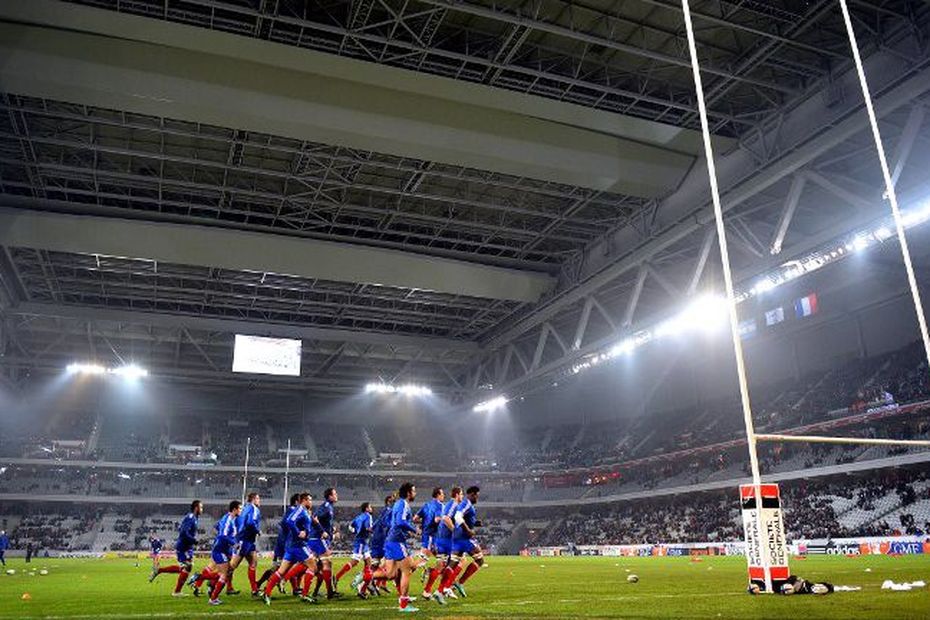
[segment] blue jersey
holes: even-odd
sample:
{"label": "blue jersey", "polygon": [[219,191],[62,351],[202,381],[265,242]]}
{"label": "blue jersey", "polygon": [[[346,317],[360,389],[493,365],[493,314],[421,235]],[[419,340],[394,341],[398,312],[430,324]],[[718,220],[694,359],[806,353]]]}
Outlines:
{"label": "blue jersey", "polygon": [[237,538],[239,531],[237,525],[237,519],[229,513],[225,513],[215,525],[216,535],[214,542],[213,548],[219,550],[231,550],[237,542]]}
{"label": "blue jersey", "polygon": [[286,509],[279,522],[279,530],[276,542],[276,546],[285,545],[287,541],[289,532],[288,517],[295,506]]}
{"label": "blue jersey", "polygon": [[239,541],[244,541],[254,543],[260,532],[261,524],[261,516],[259,508],[253,504],[247,503],[237,519],[237,527],[239,531],[238,537]]}
{"label": "blue jersey", "polygon": [[334,508],[332,503],[328,501],[324,501],[314,512],[314,520],[312,525],[310,538],[317,539],[321,539],[324,531],[331,541],[333,537],[334,519]]}
{"label": "blue jersey", "polygon": [[9,547],[9,539],[7,535],[3,534],[4,535],[0,535],[0,551],[4,551],[8,549]]}
{"label": "blue jersey", "polygon": [[[303,547],[306,543],[305,542],[310,536],[310,532],[312,524],[311,518],[309,513],[303,506],[299,505],[290,510],[286,520],[288,529],[287,548]],[[304,539],[300,537],[300,533],[305,533]]]}
{"label": "blue jersey", "polygon": [[453,520],[455,524],[455,529],[453,532],[453,540],[471,539],[471,535],[466,532],[462,526],[463,522],[470,530],[474,530],[477,519],[475,508],[468,498],[464,498],[455,508],[455,515]]}
{"label": "blue jersey", "polygon": [[411,521],[411,510],[407,501],[399,498],[394,504],[391,514],[391,526],[386,539],[387,542],[396,543],[405,543],[409,534],[416,531],[416,527]]}
{"label": "blue jersey", "polygon": [[371,542],[372,546],[382,546],[390,529],[392,510],[391,506],[384,506],[380,512],[372,530]]}
{"label": "blue jersey", "polygon": [[151,551],[152,555],[158,555],[161,551],[163,547],[163,541],[157,538],[152,537],[150,540]]}
{"label": "blue jersey", "polygon": [[175,546],[176,551],[185,551],[193,548],[197,543],[197,538],[199,522],[199,518],[193,513],[188,513],[181,521],[178,528],[178,536]]}
{"label": "blue jersey", "polygon": [[368,543],[369,539],[371,538],[374,522],[371,514],[367,512],[362,512],[354,518],[351,524],[351,528],[355,535],[355,541],[359,543]]}
{"label": "blue jersey", "polygon": [[[455,509],[457,505],[453,498],[445,502],[439,515],[441,517],[448,517],[454,521]],[[437,538],[446,539],[451,539],[453,532],[448,527],[444,521],[440,521],[437,526]]]}
{"label": "blue jersey", "polygon": [[423,535],[435,536],[437,531],[437,518],[441,516],[443,508],[443,504],[438,500],[434,498],[422,506],[416,515],[421,519]]}

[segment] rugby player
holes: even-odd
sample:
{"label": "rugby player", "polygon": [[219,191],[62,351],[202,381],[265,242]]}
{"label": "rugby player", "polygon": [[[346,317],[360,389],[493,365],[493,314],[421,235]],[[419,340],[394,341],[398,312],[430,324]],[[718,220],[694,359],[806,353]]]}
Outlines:
{"label": "rugby player", "polygon": [[247,497],[247,502],[237,520],[238,536],[238,546],[230,562],[227,594],[238,593],[232,589],[233,573],[244,559],[248,565],[248,578],[252,597],[259,597],[259,591],[256,579],[256,572],[258,561],[258,555],[256,547],[256,538],[260,535],[261,523],[261,515],[260,510],[261,498],[258,493],[252,492]]}
{"label": "rugby player", "polygon": [[160,573],[173,573],[178,574],[175,589],[172,595],[176,597],[184,596],[182,589],[184,584],[192,570],[193,554],[197,541],[199,518],[203,510],[201,500],[195,500],[191,503],[190,511],[181,521],[178,527],[178,537],[175,543],[176,565],[162,567],[162,566],[153,567],[153,571],[150,577],[150,582],[155,580]]}

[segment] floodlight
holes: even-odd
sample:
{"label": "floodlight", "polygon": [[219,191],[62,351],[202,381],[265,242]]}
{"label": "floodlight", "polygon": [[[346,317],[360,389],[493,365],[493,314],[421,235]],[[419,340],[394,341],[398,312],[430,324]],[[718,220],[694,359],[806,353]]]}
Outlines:
{"label": "floodlight", "polygon": [[879,241],[884,241],[892,237],[894,233],[886,226],[882,226],[873,233],[874,237]]}
{"label": "floodlight", "polygon": [[107,370],[102,366],[89,363],[73,363],[68,365],[66,369],[69,374],[104,374]]}
{"label": "floodlight", "polygon": [[148,371],[145,369],[133,364],[132,364],[108,370],[112,374],[120,376],[125,379],[130,380],[134,380],[148,376]]}
{"label": "floodlight", "polygon": [[507,405],[508,400],[505,396],[500,396],[480,403],[473,408],[473,411],[477,413],[486,412],[491,412],[502,408]]}
{"label": "floodlight", "polygon": [[418,385],[408,384],[397,386],[384,383],[370,383],[365,386],[365,393],[386,394],[391,394],[398,393],[407,396],[428,396],[432,394],[432,390],[428,387]]}

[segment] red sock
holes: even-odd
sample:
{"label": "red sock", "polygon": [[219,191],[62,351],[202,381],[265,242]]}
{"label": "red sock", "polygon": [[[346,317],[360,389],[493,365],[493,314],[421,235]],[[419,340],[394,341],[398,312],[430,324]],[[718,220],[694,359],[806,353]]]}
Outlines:
{"label": "red sock", "polygon": [[265,596],[270,596],[272,592],[276,585],[280,582],[282,577],[279,572],[274,572],[268,579],[265,585],[264,592]]}
{"label": "red sock", "polygon": [[299,592],[301,588],[300,581],[300,576],[295,576],[289,580],[293,594]]}
{"label": "red sock", "polygon": [[315,573],[309,570],[304,573],[302,595],[304,596],[308,596],[310,592],[310,589],[313,584]]}
{"label": "red sock", "polygon": [[226,584],[228,593],[233,591],[233,574],[234,573],[230,572],[227,577],[227,584]]}
{"label": "red sock", "polygon": [[455,581],[461,571],[461,566],[458,566],[453,569],[447,567],[444,571],[444,578],[442,582],[441,589],[443,591],[451,587]]}
{"label": "red sock", "polygon": [[223,590],[226,584],[225,577],[219,575],[211,591],[210,599],[215,601]]}
{"label": "red sock", "polygon": [[290,568],[290,569],[284,577],[285,580],[290,581],[298,577],[309,569],[303,564],[298,564]]}
{"label": "red sock", "polygon": [[208,568],[204,568],[200,573],[198,578],[195,582],[194,586],[197,588],[200,588],[205,580],[211,582],[219,576],[215,573],[214,573]]}
{"label": "red sock", "polygon": [[182,570],[180,571],[176,582],[176,586],[174,592],[176,593],[180,593],[185,583],[189,573]]}
{"label": "red sock", "polygon": [[332,579],[332,570],[327,568],[322,570],[322,578],[324,583],[326,587],[327,595],[331,596],[333,592]]}
{"label": "red sock", "polygon": [[341,580],[343,576],[349,572],[352,568],[351,564],[347,563],[348,564],[343,565],[337,574],[336,579],[337,581]]}
{"label": "red sock", "polygon": [[248,579],[250,584],[251,592],[258,592],[258,587],[256,577],[256,568],[250,565],[248,568]]}
{"label": "red sock", "polygon": [[442,572],[442,570],[438,565],[431,570],[425,587],[424,592],[431,592],[434,585],[439,576]]}
{"label": "red sock", "polygon": [[402,610],[403,609],[407,607],[410,601],[409,602],[409,597],[404,596],[399,598],[399,606]]}
{"label": "red sock", "polygon": [[157,574],[170,573],[177,573],[181,572],[181,567],[178,565],[170,565],[172,566],[162,567],[158,568]]}
{"label": "red sock", "polygon": [[479,570],[479,565],[473,562],[468,565],[459,581],[460,584],[464,584],[471,576]]}

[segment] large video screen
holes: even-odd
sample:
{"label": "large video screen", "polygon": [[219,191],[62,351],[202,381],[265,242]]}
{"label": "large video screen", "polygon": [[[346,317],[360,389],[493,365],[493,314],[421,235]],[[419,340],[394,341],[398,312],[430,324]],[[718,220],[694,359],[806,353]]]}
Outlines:
{"label": "large video screen", "polygon": [[301,340],[263,337],[237,334],[235,338],[235,346],[232,372],[245,373],[296,376],[300,376],[301,350]]}

